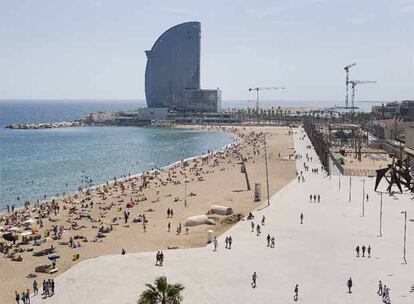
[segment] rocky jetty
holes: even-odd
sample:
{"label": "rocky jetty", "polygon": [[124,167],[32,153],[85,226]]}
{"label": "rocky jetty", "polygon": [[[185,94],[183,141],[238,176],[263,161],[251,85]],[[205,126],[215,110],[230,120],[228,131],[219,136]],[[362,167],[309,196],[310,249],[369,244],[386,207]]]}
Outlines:
{"label": "rocky jetty", "polygon": [[73,127],[77,127],[86,126],[88,125],[84,122],[78,121],[67,121],[63,122],[43,123],[23,124],[14,124],[8,125],[4,128],[11,129],[45,129],[58,128]]}

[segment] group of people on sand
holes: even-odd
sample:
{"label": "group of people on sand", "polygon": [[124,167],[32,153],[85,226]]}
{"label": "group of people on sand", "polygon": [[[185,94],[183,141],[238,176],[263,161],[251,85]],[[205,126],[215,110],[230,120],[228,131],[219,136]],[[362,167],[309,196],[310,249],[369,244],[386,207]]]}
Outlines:
{"label": "group of people on sand", "polygon": [[[42,287],[42,296],[46,298],[46,297],[50,297],[54,295],[55,291],[55,283],[53,279],[49,279],[47,280],[43,280]],[[30,291],[28,288],[27,290],[22,292],[21,294],[16,291],[15,292],[15,298],[16,304],[30,304],[31,302]],[[39,289],[38,284],[36,280],[34,280],[32,285],[33,287],[33,296],[37,295],[39,293]]]}
{"label": "group of people on sand", "polygon": [[377,294],[382,297],[382,301],[385,303],[391,303],[390,298],[390,289],[385,285],[383,285],[381,280],[380,280],[378,285],[378,289]]}

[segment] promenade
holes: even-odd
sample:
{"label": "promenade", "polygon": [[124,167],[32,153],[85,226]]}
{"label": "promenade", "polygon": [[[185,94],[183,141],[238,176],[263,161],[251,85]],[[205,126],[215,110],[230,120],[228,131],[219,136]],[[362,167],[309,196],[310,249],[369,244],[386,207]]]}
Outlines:
{"label": "promenade", "polygon": [[[379,231],[380,195],[374,192],[374,179],[365,178],[365,192],[369,197],[362,217],[363,177],[352,177],[351,201],[349,201],[349,177],[343,175],[339,183],[339,176],[326,177],[326,173],[312,173],[312,168],[321,168],[313,149],[306,149],[310,141],[298,139],[304,134],[299,128],[294,136],[295,150],[304,157],[297,160],[297,170],[303,172],[305,182],[298,183],[296,178],[271,198],[269,208],[264,204],[254,214],[254,225],[260,224],[263,215],[266,219],[260,235],[251,231],[251,221],[245,220],[238,223],[218,238],[218,250],[214,252],[212,244],[202,248],[172,250],[164,251],[165,257],[164,267],[155,266],[155,252],[120,255],[103,256],[83,261],[56,278],[56,293],[53,297],[43,300],[40,295],[33,297],[32,303],[86,304],[95,303],[135,303],[147,283],[152,283],[157,276],[167,276],[169,283],[180,283],[185,286],[183,303],[293,303],[294,286],[299,283],[299,303],[382,303],[381,297],[376,294],[379,279],[390,288],[391,303],[414,304],[414,220],[414,202],[409,194],[383,195],[383,212],[382,237],[378,237]],[[403,241],[404,221],[403,210],[408,211],[407,232],[407,264],[403,264]],[[356,245],[372,246],[371,257],[356,257]],[[267,234],[275,237],[276,243],[275,248],[267,248]],[[225,249],[224,238],[229,235],[233,238],[232,250]],[[303,168],[306,152],[312,158],[307,173]],[[309,194],[321,195],[320,203],[309,202]],[[252,273],[257,272],[257,289],[250,286]],[[348,294],[346,283],[351,276],[353,281],[352,293]],[[300,213],[304,214],[304,223],[300,223]]]}

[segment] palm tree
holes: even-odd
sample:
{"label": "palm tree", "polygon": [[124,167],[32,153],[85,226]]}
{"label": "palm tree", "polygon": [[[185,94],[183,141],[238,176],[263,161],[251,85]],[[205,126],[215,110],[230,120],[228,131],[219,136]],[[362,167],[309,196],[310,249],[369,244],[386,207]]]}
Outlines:
{"label": "palm tree", "polygon": [[184,286],[178,283],[176,284],[167,284],[167,277],[162,276],[155,279],[154,285],[146,283],[147,289],[142,292],[139,299],[137,303],[140,304],[180,304],[183,299],[181,293],[184,289]]}

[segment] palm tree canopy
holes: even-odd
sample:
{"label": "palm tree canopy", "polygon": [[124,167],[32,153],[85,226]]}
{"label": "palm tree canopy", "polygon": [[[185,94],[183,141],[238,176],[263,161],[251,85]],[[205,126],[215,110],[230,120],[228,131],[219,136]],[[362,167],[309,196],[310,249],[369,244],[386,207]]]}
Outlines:
{"label": "palm tree canopy", "polygon": [[178,283],[174,284],[168,284],[166,277],[161,276],[157,278],[154,283],[154,285],[150,284],[146,284],[147,289],[142,292],[138,301],[138,304],[180,304],[183,298],[181,293],[184,289],[184,286]]}

